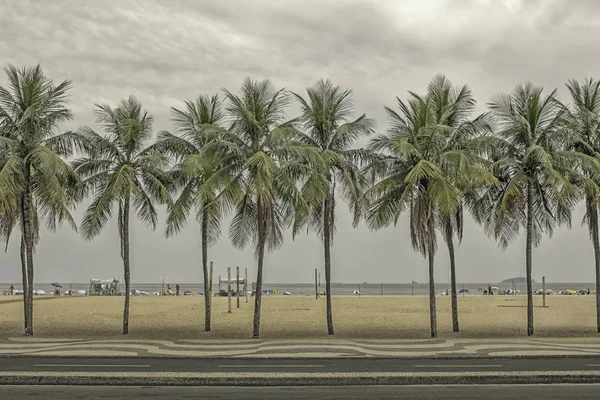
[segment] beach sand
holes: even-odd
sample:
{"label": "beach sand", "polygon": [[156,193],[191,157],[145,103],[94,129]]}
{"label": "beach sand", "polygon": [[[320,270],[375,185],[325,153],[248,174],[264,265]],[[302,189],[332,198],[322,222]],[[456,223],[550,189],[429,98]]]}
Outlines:
{"label": "beach sand", "polygon": [[[213,298],[213,332],[204,332],[204,296],[169,297],[135,296],[131,300],[130,333],[127,338],[169,340],[199,338],[235,338],[246,339],[251,337],[254,299],[250,297],[248,304],[240,297],[240,309],[236,309],[236,300],[232,298],[232,314],[227,313],[227,298]],[[337,338],[429,338],[428,296],[360,296],[335,296],[333,300],[333,319]],[[116,339],[124,337],[120,334],[122,323],[123,297],[62,297],[36,298],[34,308],[35,337],[54,338],[93,338]],[[469,295],[459,298],[460,334],[452,333],[450,296],[437,296],[439,337],[483,338],[524,336],[526,332],[526,297]],[[308,296],[263,296],[261,327],[261,338],[322,338],[328,336],[325,315],[325,298],[316,299]],[[595,296],[555,296],[546,297],[548,308],[542,308],[542,296],[534,296],[536,336],[595,336]],[[5,296],[0,303],[0,337],[14,337],[22,334],[23,318],[23,302],[10,302]]]}

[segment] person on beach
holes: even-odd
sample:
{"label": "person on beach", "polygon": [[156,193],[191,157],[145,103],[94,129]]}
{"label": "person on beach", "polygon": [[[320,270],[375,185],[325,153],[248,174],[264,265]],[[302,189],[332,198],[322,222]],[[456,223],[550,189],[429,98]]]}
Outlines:
{"label": "person on beach", "polygon": [[14,295],[14,291],[15,289],[13,284],[12,283],[9,289],[10,291],[10,295]]}
{"label": "person on beach", "polygon": [[180,292],[180,286],[177,282],[176,287],[176,296],[179,296]]}

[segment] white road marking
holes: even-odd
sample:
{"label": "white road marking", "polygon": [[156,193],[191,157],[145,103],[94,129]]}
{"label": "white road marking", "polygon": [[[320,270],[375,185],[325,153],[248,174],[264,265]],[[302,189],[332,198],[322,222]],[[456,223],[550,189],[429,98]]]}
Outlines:
{"label": "white road marking", "polygon": [[502,365],[497,364],[491,365],[493,364],[459,364],[455,365],[449,364],[417,364],[413,367],[422,368],[495,368],[502,367]]}
{"label": "white road marking", "polygon": [[218,368],[320,368],[325,366],[323,365],[307,365],[303,364],[295,365],[281,365],[277,364],[271,365],[252,365],[232,364],[225,365],[217,365]]}
{"label": "white road marking", "polygon": [[90,364],[33,364],[34,367],[90,367],[95,368],[99,367],[112,368],[148,368],[152,365],[137,365],[117,364],[113,365],[103,364],[96,365]]}

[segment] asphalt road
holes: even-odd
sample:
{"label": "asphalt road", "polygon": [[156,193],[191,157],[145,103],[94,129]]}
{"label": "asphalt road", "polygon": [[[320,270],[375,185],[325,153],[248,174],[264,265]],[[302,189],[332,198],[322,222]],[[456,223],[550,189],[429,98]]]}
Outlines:
{"label": "asphalt road", "polygon": [[514,371],[600,371],[600,358],[561,358],[519,359],[456,359],[452,360],[394,359],[273,359],[240,360],[140,358],[123,359],[75,358],[0,358],[0,371],[38,372],[43,371],[68,372],[75,371],[98,372],[196,372],[200,373],[215,372],[251,372],[270,373],[293,372],[445,372],[463,372],[483,371],[487,372]]}
{"label": "asphalt road", "polygon": [[452,386],[383,386],[355,387],[351,386],[337,387],[220,387],[150,387],[66,386],[0,386],[0,394],[6,399],[114,399],[220,399],[234,400],[261,399],[295,400],[300,399],[320,399],[325,398],[329,400],[346,399],[363,399],[468,400],[503,400],[507,399],[548,400],[563,400],[570,399],[584,400],[599,399],[600,385],[454,385]]}

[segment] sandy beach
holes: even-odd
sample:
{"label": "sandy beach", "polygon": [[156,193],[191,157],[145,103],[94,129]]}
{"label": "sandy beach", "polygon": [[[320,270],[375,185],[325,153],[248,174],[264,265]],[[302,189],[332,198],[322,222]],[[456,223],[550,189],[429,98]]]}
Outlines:
{"label": "sandy beach", "polygon": [[[240,309],[236,309],[236,300],[232,300],[232,314],[227,313],[227,298],[213,298],[213,332],[203,332],[204,302],[202,296],[169,297],[141,296],[131,298],[130,338],[147,339],[232,338],[249,339],[252,331],[253,297],[247,305],[244,298],[240,298]],[[427,296],[361,296],[338,296],[333,298],[334,323],[337,338],[427,338],[429,334],[428,300]],[[60,338],[97,338],[110,339],[123,338],[120,334],[122,317],[123,297],[48,297],[35,299],[35,337]],[[450,296],[438,296],[438,327],[440,337],[488,338],[525,336],[526,296],[472,296],[459,297],[461,332],[452,334]],[[264,296],[263,300],[261,338],[312,338],[327,337],[325,317],[325,298],[316,299],[308,296]],[[554,296],[546,297],[547,308],[542,308],[542,296],[534,296],[536,336],[595,336],[595,296]],[[14,337],[22,334],[23,312],[21,297],[0,297],[0,337]]]}

